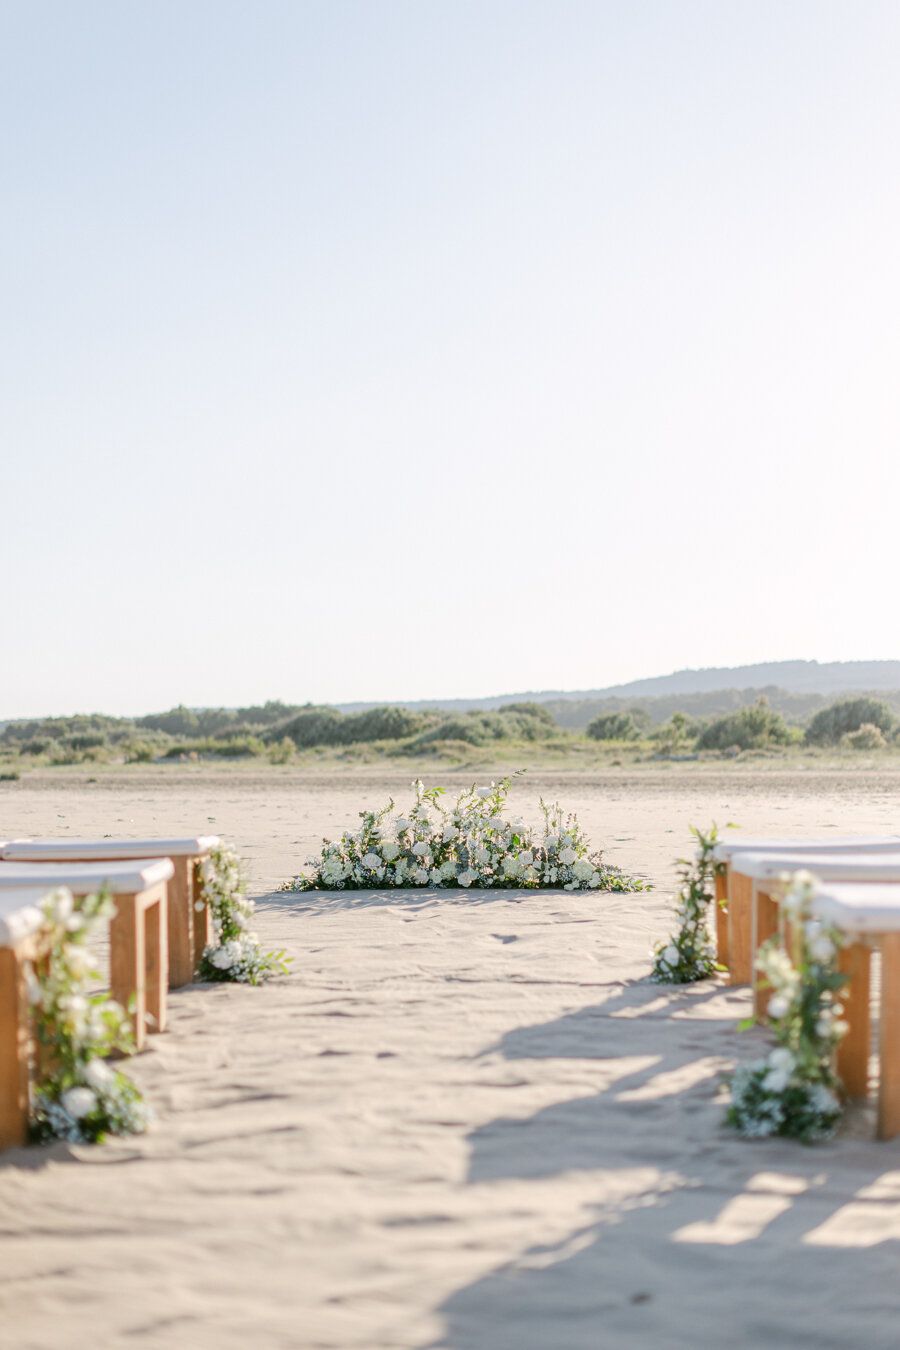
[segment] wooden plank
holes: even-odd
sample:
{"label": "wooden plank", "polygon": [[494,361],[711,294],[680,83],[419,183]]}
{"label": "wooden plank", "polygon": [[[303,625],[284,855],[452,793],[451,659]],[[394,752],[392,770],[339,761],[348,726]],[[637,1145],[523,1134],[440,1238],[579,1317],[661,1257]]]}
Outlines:
{"label": "wooden plank", "polygon": [[168,953],[167,936],[167,903],[166,886],[165,882],[144,897],[144,914],[146,965],[145,970],[146,1004],[150,1032],[165,1032],[167,1022]]}
{"label": "wooden plank", "polygon": [[143,917],[139,897],[118,895],[114,899],[116,913],[110,923],[110,985],[112,997],[126,1008],[133,1020],[135,1047],[138,1051],[144,1047],[146,1036],[145,942]]}
{"label": "wooden plank", "polygon": [[837,1071],[849,1098],[864,1098],[868,1093],[869,1061],[871,1038],[870,992],[870,950],[865,944],[847,942],[838,955],[838,969],[850,978],[838,995],[843,1007],[848,1030],[837,1046]]}
{"label": "wooden plank", "polygon": [[[752,960],[754,964],[761,945],[777,934],[779,930],[779,907],[767,890],[762,889],[759,883],[754,883],[753,891],[752,932]],[[753,1002],[754,1014],[759,1020],[764,1021],[766,1006],[772,991],[762,986],[762,978],[753,965]]]}
{"label": "wooden plank", "polygon": [[169,988],[178,988],[192,981],[195,967],[194,948],[193,873],[193,859],[185,857],[172,858],[174,874],[167,884],[167,891],[169,962]]}
{"label": "wooden plank", "polygon": [[882,961],[881,980],[881,1010],[879,1055],[880,1059],[880,1082],[878,1106],[878,1138],[889,1139],[900,1133],[900,933],[883,934],[880,943]]}
{"label": "wooden plank", "polygon": [[208,906],[204,905],[201,911],[194,907],[202,896],[201,861],[194,858],[191,862],[193,912],[194,916],[194,970],[198,967],[205,947],[211,942],[212,931]]}
{"label": "wooden plank", "polygon": [[729,868],[729,906],[728,917],[729,925],[730,985],[749,984],[753,978],[752,963],[752,918],[753,880]]}
{"label": "wooden plank", "polygon": [[29,1101],[29,1055],[30,1047],[29,1008],[26,994],[24,964],[20,953],[13,947],[2,947],[0,951],[0,1149],[23,1144],[27,1140]]}
{"label": "wooden plank", "polygon": [[728,909],[727,905],[728,889],[728,869],[726,865],[721,871],[717,871],[715,877],[715,926],[717,957],[718,963],[726,969],[729,964],[728,923]]}

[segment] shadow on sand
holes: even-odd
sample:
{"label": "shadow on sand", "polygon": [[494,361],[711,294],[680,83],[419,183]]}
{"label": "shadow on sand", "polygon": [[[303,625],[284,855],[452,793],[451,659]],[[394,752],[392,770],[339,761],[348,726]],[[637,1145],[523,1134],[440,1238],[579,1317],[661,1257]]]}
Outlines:
{"label": "shadow on sand", "polygon": [[584,1176],[584,1221],[558,1243],[543,1243],[538,1232],[518,1257],[452,1294],[440,1307],[446,1330],[430,1350],[605,1350],[711,1346],[892,1348],[900,1344],[897,1264],[900,1233],[900,1142],[876,1144],[867,1114],[857,1114],[839,1139],[812,1149],[781,1140],[744,1141],[722,1127],[721,1070],[735,1060],[759,1054],[761,1033],[737,1036],[734,1025],[744,993],[713,984],[672,991],[642,981],[625,986],[608,1000],[545,1023],[513,1030],[490,1050],[508,1060],[602,1059],[612,1071],[603,1091],[546,1107],[526,1119],[498,1118],[472,1132],[467,1184]]}

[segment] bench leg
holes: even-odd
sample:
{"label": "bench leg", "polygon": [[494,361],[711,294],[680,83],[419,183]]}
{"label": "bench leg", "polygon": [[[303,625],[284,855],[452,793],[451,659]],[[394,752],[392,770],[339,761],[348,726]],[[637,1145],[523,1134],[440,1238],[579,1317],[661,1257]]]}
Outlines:
{"label": "bench leg", "polygon": [[879,1054],[880,1062],[880,1084],[878,1106],[878,1139],[890,1139],[900,1133],[900,934],[885,934],[881,939],[882,968],[881,973],[881,1013]]}
{"label": "bench leg", "polygon": [[728,929],[728,910],[727,906],[728,886],[727,868],[721,872],[717,872],[715,876],[715,923],[717,958],[718,964],[727,969],[729,964]]}
{"label": "bench leg", "polygon": [[164,894],[145,908],[144,917],[145,933],[146,967],[145,979],[147,1012],[150,1032],[162,1032],[166,1030],[167,1020],[168,955],[167,950],[167,902]]}
{"label": "bench leg", "polygon": [[146,964],[143,917],[139,912],[139,902],[136,896],[115,896],[116,913],[110,924],[110,985],[112,997],[128,1010],[133,1020],[135,1048],[141,1050],[146,1040],[146,1003],[145,974]]}
{"label": "bench leg", "polygon": [[871,1037],[870,1014],[870,950],[863,943],[852,943],[842,947],[838,959],[838,969],[850,978],[838,996],[844,1007],[848,1030],[837,1046],[837,1070],[847,1096],[851,1098],[864,1098],[868,1091],[868,1074]]}
{"label": "bench leg", "polygon": [[[758,952],[762,945],[779,932],[779,908],[769,893],[754,885],[751,962],[755,963]],[[754,967],[753,980],[753,1003],[754,1015],[760,1020],[765,1020],[765,1010],[771,991],[762,987],[762,980]]]}
{"label": "bench leg", "polygon": [[173,857],[174,874],[167,884],[168,901],[169,965],[169,988],[177,988],[190,983],[193,979],[194,967],[193,860],[185,857]]}
{"label": "bench leg", "polygon": [[[204,904],[202,910],[194,909],[194,968],[198,968],[204,950],[211,940],[211,926],[208,906]],[[201,864],[192,860],[192,899],[194,903],[198,902],[202,894],[202,885],[200,871]]]}
{"label": "bench leg", "polygon": [[729,869],[729,903],[728,912],[729,934],[728,944],[730,960],[730,985],[749,984],[753,980],[751,940],[753,880]]}
{"label": "bench leg", "polygon": [[20,1145],[27,1140],[29,1101],[29,1060],[30,1038],[29,1009],[26,992],[23,963],[14,947],[0,948],[0,1149]]}

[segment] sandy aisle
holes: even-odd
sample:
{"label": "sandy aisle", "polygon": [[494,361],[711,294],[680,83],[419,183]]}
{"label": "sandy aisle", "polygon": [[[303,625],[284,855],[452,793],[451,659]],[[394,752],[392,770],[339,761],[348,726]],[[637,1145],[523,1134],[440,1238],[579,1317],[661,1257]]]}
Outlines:
{"label": "sandy aisle", "polygon": [[[669,994],[645,983],[648,943],[665,932],[666,892],[622,897],[543,895],[268,897],[257,925],[265,942],[291,949],[297,973],[266,990],[192,988],[172,996],[172,1030],[131,1066],[160,1112],[152,1134],[99,1149],[21,1151],[0,1161],[0,1323],[16,1350],[127,1346],[388,1350],[429,1346],[465,1350],[593,1350],[608,1346],[896,1346],[900,1144],[874,1145],[861,1114],[835,1144],[817,1148],[740,1142],[720,1129],[719,1069],[756,1052],[755,1036],[734,1033],[746,996],[711,987]],[[217,830],[232,836],[249,858],[258,894],[297,868],[315,841],[406,780],[205,775],[16,785],[0,792],[0,834]],[[737,819],[747,830],[900,829],[900,785],[890,778],[680,779],[608,780],[556,777],[561,794],[612,859],[667,883],[690,821]],[[534,774],[515,805],[557,792]]]}

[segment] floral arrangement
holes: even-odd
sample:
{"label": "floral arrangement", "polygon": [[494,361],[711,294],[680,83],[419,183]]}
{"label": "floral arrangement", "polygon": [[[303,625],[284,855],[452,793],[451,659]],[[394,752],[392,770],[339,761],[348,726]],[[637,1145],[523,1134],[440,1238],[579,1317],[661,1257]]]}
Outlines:
{"label": "floral arrangement", "polygon": [[503,816],[512,779],[464,790],[450,808],[442,805],[443,788],[426,789],[420,780],[414,781],[415,803],[405,815],[393,816],[394,800],[378,811],[360,812],[361,826],[333,841],[325,840],[320,856],[309,861],[312,872],[295,877],[284,889],[292,890],[401,887],[480,888],[507,887],[523,888],[556,887],[571,890],[641,891],[646,883],[602,862],[600,853],[591,851],[574,815],[564,815],[560,806],[540,802],[544,826],[537,832],[519,819],[508,820]]}
{"label": "floral arrangement", "polygon": [[108,1134],[123,1135],[144,1132],[150,1115],[135,1084],[120,1070],[112,1068],[105,1060],[112,1052],[133,1050],[130,1024],[122,1007],[106,995],[87,993],[99,977],[88,944],[96,928],[114,914],[114,905],[107,892],[87,896],[76,908],[70,891],[59,889],[44,898],[40,905],[45,921],[46,954],[37,965],[28,966],[26,974],[36,1027],[38,1076],[31,1103],[30,1134],[37,1143],[60,1139],[75,1143],[101,1142]]}
{"label": "floral arrangement", "polygon": [[712,976],[718,968],[708,921],[709,911],[715,900],[715,877],[719,866],[714,859],[714,850],[719,838],[717,828],[714,823],[706,833],[691,827],[697,843],[694,860],[679,859],[679,886],[675,916],[680,930],[666,942],[659,943],[655,950],[651,979],[660,983],[681,984],[695,982]]}
{"label": "floral arrangement", "polygon": [[250,929],[256,904],[248,898],[246,877],[240,858],[230,846],[219,843],[201,862],[201,897],[197,902],[197,909],[209,908],[213,931],[213,942],[204,949],[199,967],[200,978],[213,982],[234,982],[259,985],[277,974],[287,973],[290,961],[282,950],[263,952],[257,934]]}
{"label": "floral arrangement", "polygon": [[771,939],[761,947],[756,963],[765,987],[771,991],[766,1010],[777,1044],[768,1056],[736,1069],[731,1080],[731,1102],[726,1121],[747,1137],[786,1136],[810,1143],[831,1137],[841,1119],[840,1084],[833,1066],[835,1048],[847,1028],[837,996],[847,978],[835,969],[841,935],[810,916],[814,884],[809,872],[797,872],[787,884],[780,906],[790,923],[791,951],[786,950],[779,936]]}

